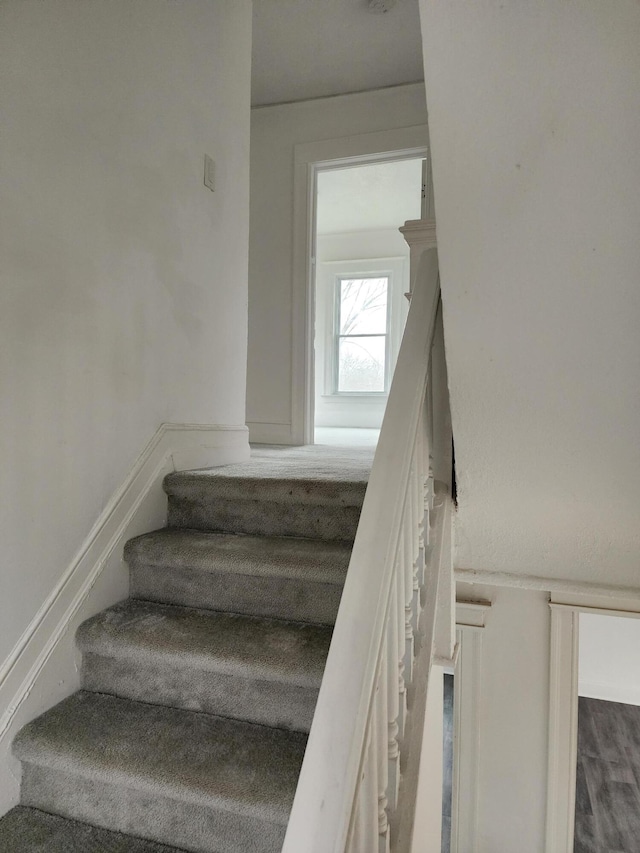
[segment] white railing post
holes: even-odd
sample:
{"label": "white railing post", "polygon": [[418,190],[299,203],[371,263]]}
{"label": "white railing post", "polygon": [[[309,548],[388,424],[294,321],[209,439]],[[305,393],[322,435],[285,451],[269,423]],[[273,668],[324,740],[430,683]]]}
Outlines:
{"label": "white railing post", "polygon": [[408,245],[410,252],[410,286],[409,297],[413,294],[418,277],[421,258],[425,251],[436,248],[436,225],[434,219],[423,219],[419,220],[409,220],[399,229]]}

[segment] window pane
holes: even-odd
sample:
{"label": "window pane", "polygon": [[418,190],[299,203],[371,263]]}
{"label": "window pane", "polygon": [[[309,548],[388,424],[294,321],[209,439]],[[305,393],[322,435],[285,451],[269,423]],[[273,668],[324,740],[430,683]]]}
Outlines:
{"label": "window pane", "polygon": [[338,391],[343,392],[383,392],[385,388],[385,359],[386,337],[382,336],[371,337],[339,338]]}
{"label": "window pane", "polygon": [[388,280],[386,276],[376,278],[340,279],[340,334],[344,335],[365,334],[385,334],[387,330],[387,300]]}

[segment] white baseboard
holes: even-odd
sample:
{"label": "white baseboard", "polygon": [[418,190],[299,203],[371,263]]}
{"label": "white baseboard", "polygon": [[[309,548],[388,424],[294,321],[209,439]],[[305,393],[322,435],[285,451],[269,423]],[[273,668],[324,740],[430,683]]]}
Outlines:
{"label": "white baseboard", "polygon": [[556,578],[498,571],[475,569],[455,568],[455,578],[457,582],[468,584],[546,591],[552,593],[554,600],[561,600],[560,596],[568,596],[567,601],[571,601],[573,596],[596,598],[620,602],[625,600],[632,601],[640,601],[640,586],[633,586],[618,585],[574,579]]}
{"label": "white baseboard", "polygon": [[602,700],[640,706],[640,686],[632,684],[617,684],[602,682],[588,682],[580,680],[578,687],[578,695],[582,697],[592,698]]}
{"label": "white baseboard", "polygon": [[166,497],[161,486],[164,476],[172,471],[200,467],[212,467],[249,459],[248,430],[246,426],[179,424],[162,424],[141,454],[124,482],[110,500],[74,558],[6,660],[0,663],[0,815],[18,801],[19,785],[19,765],[11,756],[10,743],[21,726],[79,688],[79,662],[74,643],[75,630],[81,622],[128,595],[128,574],[122,555],[124,544],[129,538],[163,526],[166,522]]}
{"label": "white baseboard", "polygon": [[248,422],[247,425],[249,429],[251,443],[262,444],[271,444],[290,445],[299,444],[294,439],[291,424],[286,424],[259,422]]}

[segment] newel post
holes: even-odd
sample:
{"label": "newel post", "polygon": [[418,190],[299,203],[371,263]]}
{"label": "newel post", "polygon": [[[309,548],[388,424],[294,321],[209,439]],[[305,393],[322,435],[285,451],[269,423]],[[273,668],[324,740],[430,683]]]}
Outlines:
{"label": "newel post", "polygon": [[421,258],[425,250],[436,250],[436,226],[435,219],[421,219],[419,220],[409,220],[399,229],[410,249],[410,290],[406,295],[409,300],[414,289]]}

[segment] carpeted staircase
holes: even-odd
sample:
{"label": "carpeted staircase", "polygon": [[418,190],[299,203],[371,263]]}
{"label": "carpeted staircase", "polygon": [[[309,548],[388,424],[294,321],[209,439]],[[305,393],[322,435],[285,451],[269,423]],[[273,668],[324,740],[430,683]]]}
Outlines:
{"label": "carpeted staircase", "polygon": [[222,468],[172,474],[164,481],[169,503],[169,528],[131,540],[124,551],[131,573],[131,598],[86,621],[76,635],[82,655],[82,689],[25,727],[13,743],[23,768],[21,804],[0,820],[0,853],[169,853],[180,850],[208,853],[276,853],[281,847],[313,714],[372,458],[370,450],[325,448],[269,449],[255,450],[250,462]]}

